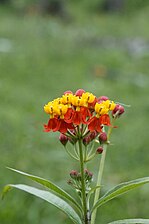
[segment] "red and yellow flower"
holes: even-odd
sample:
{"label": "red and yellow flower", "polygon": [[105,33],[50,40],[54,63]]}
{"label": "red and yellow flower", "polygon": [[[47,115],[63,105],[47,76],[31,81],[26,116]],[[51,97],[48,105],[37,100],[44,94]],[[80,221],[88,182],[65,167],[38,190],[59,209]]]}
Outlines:
{"label": "red and yellow flower", "polygon": [[92,132],[94,131],[101,132],[102,130],[103,125],[111,125],[110,120],[110,112],[114,110],[116,105],[113,101],[111,101],[107,98],[104,97],[102,100],[97,100],[102,98],[97,98],[96,96],[89,92],[85,92],[84,90],[80,89],[79,90],[78,89],[74,95],[71,91],[66,91],[62,97],[55,99],[44,106],[44,111],[48,114],[50,115],[50,120],[49,118],[48,124],[44,125],[44,129],[46,132],[53,131],[58,131],[62,133],[66,133],[68,131],[76,130],[76,127],[80,125],[85,125],[88,130],[88,131]]}

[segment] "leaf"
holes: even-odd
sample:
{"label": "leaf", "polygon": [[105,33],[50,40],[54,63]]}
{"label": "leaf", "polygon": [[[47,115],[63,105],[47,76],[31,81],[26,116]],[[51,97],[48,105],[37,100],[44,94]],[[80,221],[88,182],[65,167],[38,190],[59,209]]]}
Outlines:
{"label": "leaf", "polygon": [[6,185],[3,189],[1,196],[2,199],[4,199],[5,194],[8,193],[11,189],[12,188],[8,185]]}
{"label": "leaf", "polygon": [[107,224],[149,224],[149,219],[125,219],[123,220],[114,221],[109,223]]}
{"label": "leaf", "polygon": [[18,170],[12,168],[6,167],[9,169],[16,172],[21,174],[29,178],[45,187],[46,187],[59,196],[64,199],[66,199],[74,204],[75,207],[80,211],[82,211],[80,206],[69,194],[59,187],[50,181],[39,177],[37,176],[32,175]]}
{"label": "leaf", "polygon": [[37,188],[26,185],[20,184],[15,185],[11,184],[7,185],[6,185],[3,190],[2,196],[4,199],[5,194],[12,188],[16,188],[29,193],[42,199],[48,202],[58,208],[66,214],[67,214],[70,219],[76,224],[82,224],[82,222],[79,216],[78,215],[70,205],[65,201],[59,197],[48,191],[37,189]]}
{"label": "leaf", "polygon": [[100,206],[117,197],[137,187],[143,185],[147,183],[149,183],[149,177],[145,177],[143,178],[142,178],[134,180],[128,182],[122,183],[116,186],[109,191],[102,197],[98,200],[96,204],[93,206],[92,211],[93,213],[93,210]]}

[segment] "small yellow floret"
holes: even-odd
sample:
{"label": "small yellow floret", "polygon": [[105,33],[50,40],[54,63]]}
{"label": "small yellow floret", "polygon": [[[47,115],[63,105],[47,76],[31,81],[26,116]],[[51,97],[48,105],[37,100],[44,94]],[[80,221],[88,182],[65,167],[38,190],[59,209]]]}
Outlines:
{"label": "small yellow floret", "polygon": [[54,107],[53,110],[54,108],[54,113],[59,116],[61,116],[59,117],[63,119],[65,114],[66,114],[67,110],[68,110],[68,106],[63,104],[57,104],[56,106],[56,103]]}
{"label": "small yellow floret", "polygon": [[113,101],[107,100],[102,102],[110,111],[114,110],[114,109],[116,105]]}
{"label": "small yellow floret", "polygon": [[44,110],[48,115],[49,113],[49,109],[48,105],[44,105]]}
{"label": "small yellow floret", "polygon": [[57,98],[52,101],[54,104],[61,104],[62,102],[62,98]]}
{"label": "small yellow floret", "polygon": [[67,104],[71,105],[73,96],[73,94],[66,94],[62,96],[61,100],[63,104]]}
{"label": "small yellow floret", "polygon": [[50,102],[44,106],[44,111],[48,114],[53,114],[53,104],[54,103]]}
{"label": "small yellow floret", "polygon": [[111,103],[110,109],[111,111],[114,110],[114,109],[116,105],[112,100]]}
{"label": "small yellow floret", "polygon": [[92,93],[86,92],[87,93],[83,93],[82,96],[83,99],[86,100],[87,103],[93,103],[95,99],[95,97]]}
{"label": "small yellow floret", "polygon": [[97,103],[96,102],[95,108],[95,112],[99,115],[103,115],[108,113],[109,109],[102,103],[101,104]]}
{"label": "small yellow floret", "polygon": [[86,101],[81,97],[77,96],[73,96],[72,100],[72,104],[77,107],[84,106],[86,107]]}

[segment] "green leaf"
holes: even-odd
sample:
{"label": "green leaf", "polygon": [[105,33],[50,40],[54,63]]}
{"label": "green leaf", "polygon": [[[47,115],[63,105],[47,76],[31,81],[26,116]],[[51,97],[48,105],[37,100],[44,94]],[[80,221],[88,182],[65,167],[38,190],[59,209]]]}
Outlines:
{"label": "green leaf", "polygon": [[48,191],[37,189],[37,188],[26,185],[20,184],[15,185],[11,184],[9,184],[4,187],[2,195],[4,197],[7,192],[12,188],[16,188],[29,193],[42,199],[48,202],[58,208],[62,211],[76,224],[82,224],[82,222],[79,216],[78,215],[70,205],[65,201],[59,197]]}
{"label": "green leaf", "polygon": [[54,193],[64,199],[69,201],[73,203],[73,204],[77,209],[78,210],[81,212],[82,211],[80,205],[76,202],[74,198],[72,198],[69,194],[59,187],[50,181],[39,177],[37,176],[32,175],[18,170],[12,168],[6,167],[9,169],[25,176],[40,184],[45,187],[46,187],[52,191]]}
{"label": "green leaf", "polygon": [[1,195],[2,200],[6,194],[7,193],[11,190],[11,186],[7,185],[3,188],[3,190],[1,194]]}
{"label": "green leaf", "polygon": [[134,180],[128,182],[122,183],[118,185],[113,188],[100,198],[94,206],[93,205],[92,211],[93,213],[93,210],[100,206],[117,197],[137,187],[143,185],[147,183],[149,183],[149,177],[144,177],[146,178],[142,178]]}
{"label": "green leaf", "polygon": [[149,224],[149,219],[125,219],[123,220],[114,221],[109,223],[107,224]]}

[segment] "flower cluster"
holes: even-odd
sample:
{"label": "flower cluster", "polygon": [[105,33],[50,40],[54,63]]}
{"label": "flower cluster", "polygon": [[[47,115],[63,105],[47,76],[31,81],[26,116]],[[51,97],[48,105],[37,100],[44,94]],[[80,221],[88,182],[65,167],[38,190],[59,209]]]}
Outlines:
{"label": "flower cluster", "polygon": [[[68,180],[68,184],[75,188],[79,194],[80,191],[81,193],[82,188],[82,184],[81,182],[82,178],[81,173],[75,170],[73,170],[70,173],[70,177],[72,178]],[[90,185],[93,180],[93,173],[86,169],[84,169],[85,186],[86,192],[87,194],[88,192],[91,188],[90,189]]]}
{"label": "flower cluster", "polygon": [[92,94],[93,93],[86,92],[82,89],[78,89],[74,95],[71,91],[66,91],[61,97],[49,102],[44,107],[44,111],[51,116],[47,124],[44,125],[44,131],[48,132],[51,131],[55,132],[58,131],[65,134],[69,130],[72,132],[76,130],[76,127],[80,125],[80,124],[85,125],[90,132],[101,132],[102,130],[103,125],[111,126],[109,113],[115,110],[116,106],[116,104],[115,103],[104,96],[100,97],[99,98]]}

